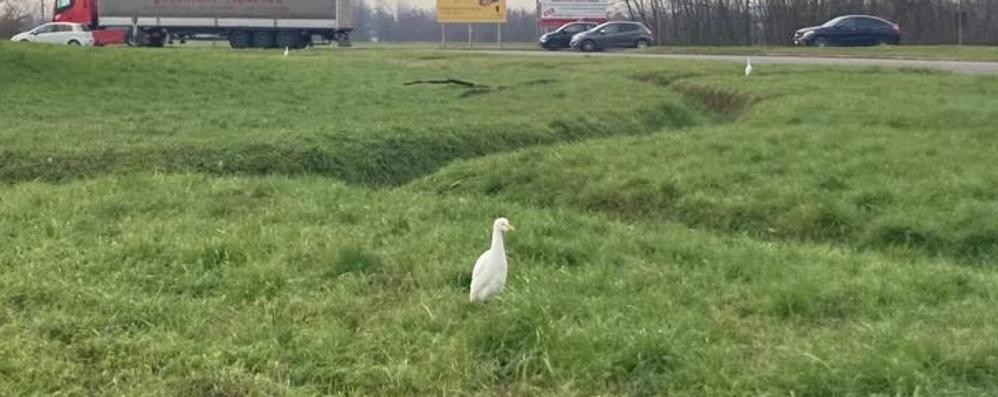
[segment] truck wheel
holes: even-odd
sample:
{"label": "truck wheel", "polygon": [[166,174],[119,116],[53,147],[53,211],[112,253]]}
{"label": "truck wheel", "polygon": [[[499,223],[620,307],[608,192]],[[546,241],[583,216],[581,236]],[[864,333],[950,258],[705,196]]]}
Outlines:
{"label": "truck wheel", "polygon": [[229,33],[228,38],[231,48],[237,49],[248,48],[252,43],[250,33],[246,31],[236,31]]}
{"label": "truck wheel", "polygon": [[299,48],[301,42],[299,32],[297,31],[279,31],[276,38],[276,43],[279,48]]}
{"label": "truck wheel", "polygon": [[345,33],[339,33],[341,34],[337,34],[336,40],[337,42],[337,46],[342,48],[351,47],[352,45],[351,40],[349,34]]}
{"label": "truck wheel", "polygon": [[147,38],[146,45],[150,47],[159,48],[161,48],[165,46],[165,38],[163,37],[150,36],[148,37]]}
{"label": "truck wheel", "polygon": [[166,38],[165,34],[159,31],[148,31],[139,29],[133,34],[128,34],[128,40],[127,44],[130,46],[145,47],[164,47]]}
{"label": "truck wheel", "polygon": [[298,44],[297,49],[304,49],[308,47],[312,44],[310,36],[301,36],[300,35]]}
{"label": "truck wheel", "polygon": [[258,48],[271,48],[275,47],[275,41],[274,34],[269,31],[257,31],[253,33],[252,39],[252,43],[253,47]]}

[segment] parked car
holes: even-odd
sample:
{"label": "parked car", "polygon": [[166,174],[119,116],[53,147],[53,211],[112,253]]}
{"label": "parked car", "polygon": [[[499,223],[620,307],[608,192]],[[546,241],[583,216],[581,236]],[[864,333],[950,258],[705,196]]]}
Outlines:
{"label": "parked car", "polygon": [[550,50],[555,50],[565,48],[569,48],[571,39],[574,35],[594,28],[598,24],[593,22],[571,22],[563,25],[555,30],[545,34],[539,38],[539,43],[542,48]]}
{"label": "parked car", "polygon": [[797,30],[794,35],[793,42],[797,45],[807,45],[823,47],[829,45],[850,46],[899,44],[901,39],[900,27],[894,23],[878,17],[863,15],[847,15],[832,19],[820,26],[808,27]]}
{"label": "parked car", "polygon": [[602,50],[610,48],[621,48],[625,47],[636,48],[644,48],[653,44],[654,40],[651,30],[639,22],[615,21],[602,24],[584,32],[579,33],[573,36],[570,43],[570,47],[587,52]]}
{"label": "parked car", "polygon": [[13,41],[50,43],[57,44],[90,46],[94,44],[94,39],[89,27],[85,25],[77,23],[70,23],[54,22],[41,25],[31,30],[14,35],[11,39]]}

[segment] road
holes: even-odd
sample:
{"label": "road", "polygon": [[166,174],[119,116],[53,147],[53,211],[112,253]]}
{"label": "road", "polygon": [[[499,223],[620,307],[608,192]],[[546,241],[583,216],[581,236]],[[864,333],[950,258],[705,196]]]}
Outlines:
{"label": "road", "polygon": [[[998,74],[998,62],[954,61],[857,58],[835,57],[775,56],[754,56],[749,56],[754,65],[767,64],[798,64],[809,65],[854,66],[927,69],[948,71],[957,73],[983,75],[988,74]],[[616,57],[656,59],[738,62],[743,64],[747,56],[739,55],[692,55],[670,54],[641,54],[625,52],[613,52],[583,53],[572,51],[559,51],[499,50],[474,50],[474,52],[509,56],[511,55],[557,57]]]}

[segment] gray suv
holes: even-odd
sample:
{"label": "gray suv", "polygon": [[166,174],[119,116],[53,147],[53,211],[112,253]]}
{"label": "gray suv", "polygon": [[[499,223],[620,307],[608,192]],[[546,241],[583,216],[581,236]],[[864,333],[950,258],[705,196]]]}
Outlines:
{"label": "gray suv", "polygon": [[644,48],[654,43],[654,38],[650,29],[638,22],[620,21],[614,21],[599,25],[592,29],[576,34],[571,38],[570,47],[587,52],[596,51],[611,48]]}

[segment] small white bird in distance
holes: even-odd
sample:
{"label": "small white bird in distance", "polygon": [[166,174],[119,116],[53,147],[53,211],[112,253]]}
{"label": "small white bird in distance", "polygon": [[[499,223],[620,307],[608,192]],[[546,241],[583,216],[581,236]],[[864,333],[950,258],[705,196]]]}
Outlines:
{"label": "small white bird in distance", "polygon": [[288,57],[289,55],[289,47],[286,47],[283,54],[284,54],[285,57]]}
{"label": "small white bird in distance", "polygon": [[746,58],[745,76],[748,78],[751,77],[751,76],[753,69],[750,58]]}
{"label": "small white bird in distance", "polygon": [[502,292],[505,285],[507,274],[507,262],[504,238],[506,232],[515,230],[506,218],[499,218],[494,221],[491,246],[489,250],[485,251],[477,260],[473,270],[470,291],[470,302],[484,301]]}

